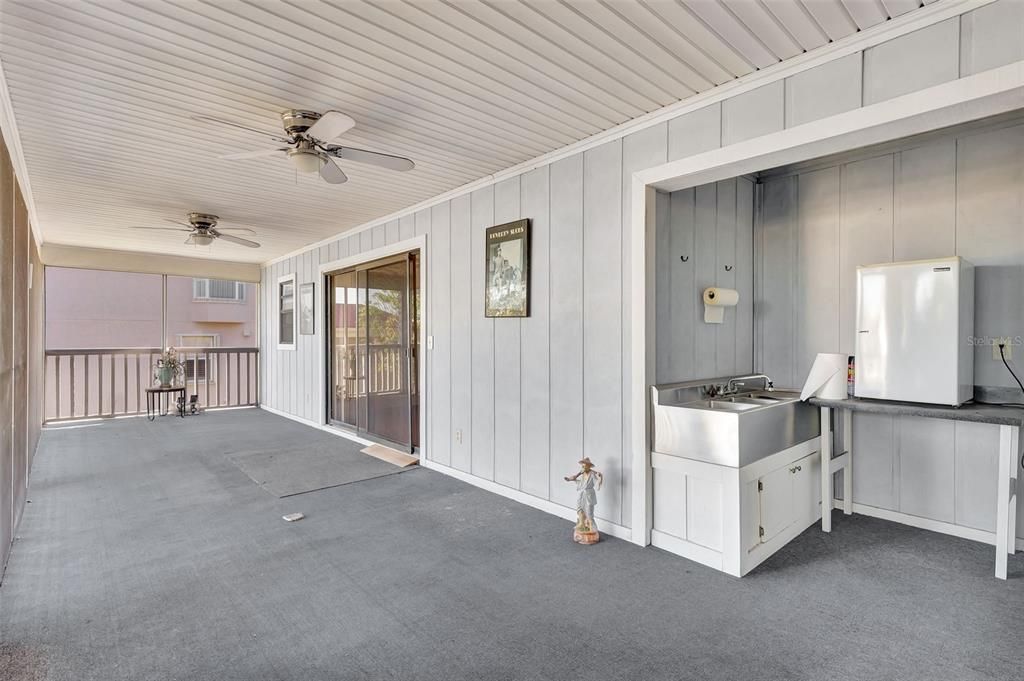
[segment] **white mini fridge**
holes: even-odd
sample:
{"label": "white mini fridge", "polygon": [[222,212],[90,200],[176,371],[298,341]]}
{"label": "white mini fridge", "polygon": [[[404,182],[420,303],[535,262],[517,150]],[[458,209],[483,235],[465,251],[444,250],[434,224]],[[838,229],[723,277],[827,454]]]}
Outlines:
{"label": "white mini fridge", "polygon": [[893,263],[859,267],[857,271],[857,298],[855,368],[855,396],[860,397],[957,406],[973,398],[974,266],[961,258],[952,257],[934,260]]}

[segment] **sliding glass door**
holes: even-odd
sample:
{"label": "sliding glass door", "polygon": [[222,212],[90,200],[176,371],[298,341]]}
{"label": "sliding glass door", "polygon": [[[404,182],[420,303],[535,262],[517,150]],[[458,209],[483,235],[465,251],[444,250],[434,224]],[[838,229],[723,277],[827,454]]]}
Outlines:
{"label": "sliding glass door", "polygon": [[419,312],[418,254],[414,252],[366,264],[329,275],[329,281],[333,296],[331,314],[330,419],[332,423],[352,428],[360,434],[412,451],[418,444],[418,409],[417,368]]}

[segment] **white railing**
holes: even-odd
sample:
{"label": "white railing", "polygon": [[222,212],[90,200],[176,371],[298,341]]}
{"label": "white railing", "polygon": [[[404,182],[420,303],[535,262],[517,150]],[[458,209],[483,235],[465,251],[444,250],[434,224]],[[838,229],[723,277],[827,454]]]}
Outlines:
{"label": "white railing", "polygon": [[362,347],[353,345],[337,347],[336,365],[345,381],[345,394],[350,398],[371,394],[399,393],[405,390],[408,380],[405,363],[405,346],[400,344],[372,345],[368,351],[365,377],[360,377],[357,368],[359,359],[365,352]]}
{"label": "white railing", "polygon": [[[154,373],[161,348],[99,348],[95,349],[54,349],[45,351],[45,421],[59,421],[140,414],[145,412],[146,399],[145,389],[155,385]],[[186,366],[186,374],[177,383],[186,389],[186,400],[196,394],[200,408],[209,408],[257,405],[259,400],[259,349],[252,347],[216,347],[212,348],[179,348],[178,355]]]}

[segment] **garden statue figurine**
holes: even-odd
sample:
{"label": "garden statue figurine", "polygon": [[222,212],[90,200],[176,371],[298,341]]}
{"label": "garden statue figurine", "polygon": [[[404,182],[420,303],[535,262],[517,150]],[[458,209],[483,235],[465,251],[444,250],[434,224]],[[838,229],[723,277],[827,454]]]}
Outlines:
{"label": "garden statue figurine", "polygon": [[568,482],[575,482],[577,487],[577,522],[574,528],[573,539],[576,543],[587,544],[593,544],[599,541],[599,536],[594,515],[594,510],[597,502],[596,491],[600,489],[603,483],[603,475],[595,469],[589,458],[585,457],[578,462],[581,466],[581,470],[574,475],[565,477],[564,480]]}

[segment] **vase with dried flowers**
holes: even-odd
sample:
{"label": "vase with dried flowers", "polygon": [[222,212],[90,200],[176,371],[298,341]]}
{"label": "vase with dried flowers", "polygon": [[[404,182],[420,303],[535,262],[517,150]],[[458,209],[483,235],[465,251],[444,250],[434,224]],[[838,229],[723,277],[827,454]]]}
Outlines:
{"label": "vase with dried flowers", "polygon": [[173,383],[185,373],[184,364],[179,360],[176,349],[172,347],[168,347],[160,356],[157,361],[154,377],[159,383],[160,388],[165,388],[172,387]]}

